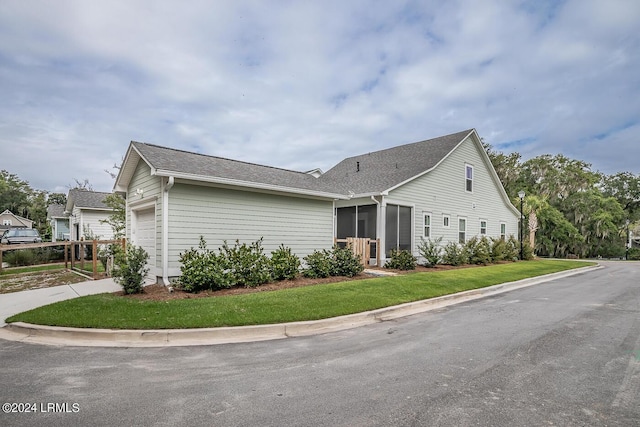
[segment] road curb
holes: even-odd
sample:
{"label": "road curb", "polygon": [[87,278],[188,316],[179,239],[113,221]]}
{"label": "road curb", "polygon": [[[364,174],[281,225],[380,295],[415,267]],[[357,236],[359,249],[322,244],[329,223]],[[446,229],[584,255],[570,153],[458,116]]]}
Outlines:
{"label": "road curb", "polygon": [[31,324],[19,322],[8,324],[0,329],[0,338],[15,341],[31,343],[64,346],[128,347],[151,347],[209,345],[261,341],[315,335],[344,330],[413,315],[530,286],[603,268],[601,265],[595,265],[521,280],[424,300],[354,314],[319,320],[266,325],[191,329],[128,330],[57,327]]}

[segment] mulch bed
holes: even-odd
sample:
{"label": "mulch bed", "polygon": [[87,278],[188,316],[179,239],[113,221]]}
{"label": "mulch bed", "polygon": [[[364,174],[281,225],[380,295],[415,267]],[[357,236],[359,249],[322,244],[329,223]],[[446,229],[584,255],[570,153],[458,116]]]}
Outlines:
{"label": "mulch bed", "polygon": [[[235,295],[259,292],[265,292],[277,290],[322,284],[332,283],[371,278],[380,276],[374,274],[362,273],[357,276],[351,278],[345,277],[333,277],[318,279],[307,278],[300,276],[293,280],[288,280],[271,283],[252,288],[238,287],[213,291],[203,291],[196,293],[191,293],[179,290],[174,287],[172,293],[167,286],[156,284],[145,286],[142,294],[125,295],[123,291],[115,292],[116,295],[138,300],[158,301],[212,297],[228,295]],[[419,265],[415,270],[409,271],[404,271],[387,269],[376,267],[369,268],[368,270],[384,272],[390,272],[398,274],[409,274],[421,272],[431,272],[444,271],[454,269],[474,267],[469,265],[456,267],[445,265],[439,265],[434,268],[427,268]]]}

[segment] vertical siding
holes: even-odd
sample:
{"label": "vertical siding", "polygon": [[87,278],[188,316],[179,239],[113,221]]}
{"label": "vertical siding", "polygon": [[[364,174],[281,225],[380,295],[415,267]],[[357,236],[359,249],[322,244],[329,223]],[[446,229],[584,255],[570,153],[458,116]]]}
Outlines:
{"label": "vertical siding", "polygon": [[[145,200],[151,200],[155,197],[157,197],[155,205],[156,223],[156,252],[155,260],[150,260],[150,265],[161,266],[162,218],[162,204],[161,199],[162,195],[161,178],[151,175],[151,169],[142,159],[138,164],[127,189],[126,231],[126,236],[129,242],[131,239],[131,207],[135,207],[136,203],[142,202]],[[143,189],[143,197],[135,193],[137,189]]]}
{"label": "vertical siding", "polygon": [[[431,213],[431,239],[443,236],[443,243],[458,240],[458,218],[467,218],[466,240],[480,234],[480,220],[487,220],[487,237],[500,237],[500,222],[506,223],[507,235],[517,235],[518,225],[518,217],[500,195],[500,184],[493,180],[489,167],[476,144],[469,138],[451,153],[449,157],[434,170],[390,192],[389,203],[401,201],[409,205],[415,205],[414,214],[414,253],[417,253],[417,244],[421,242],[423,213]],[[465,164],[472,164],[474,172],[473,193],[465,191]],[[443,215],[450,215],[450,225],[448,229],[443,227]]]}
{"label": "vertical siding", "polygon": [[293,252],[301,258],[318,249],[330,249],[333,243],[333,205],[331,201],[314,200],[301,198],[176,183],[169,193],[169,268],[174,273],[179,267],[179,254],[192,247],[197,247],[201,234],[205,239],[209,249],[218,249],[226,239],[230,245],[237,239],[242,243],[250,243],[262,237],[264,250],[267,254],[278,248],[280,244],[291,247]]}

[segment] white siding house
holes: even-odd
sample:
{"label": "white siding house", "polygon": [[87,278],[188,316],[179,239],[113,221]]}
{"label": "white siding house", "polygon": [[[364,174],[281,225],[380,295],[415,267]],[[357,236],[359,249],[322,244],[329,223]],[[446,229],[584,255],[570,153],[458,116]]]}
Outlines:
{"label": "white siding house", "polygon": [[406,249],[416,254],[421,237],[437,238],[442,236],[444,241],[465,241],[474,236],[504,237],[517,233],[519,212],[509,201],[474,128],[446,136],[347,158],[323,175],[318,169],[306,173],[298,172],[172,149],[139,142],[131,142],[115,184],[115,191],[126,196],[127,236],[132,243],[144,247],[150,255],[151,273],[165,284],[180,273],[179,254],[198,245],[200,236],[205,238],[210,249],[217,249],[224,241],[249,243],[262,238],[267,253],[284,244],[301,258],[317,249],[329,249],[335,238],[360,237],[380,239],[382,259],[393,249]]}
{"label": "white siding house", "polygon": [[100,222],[108,219],[112,212],[112,209],[104,203],[104,199],[111,193],[93,191],[78,189],[71,189],[68,194],[65,213],[69,215],[69,235],[70,240],[79,240],[91,235],[98,239],[108,240],[113,238],[113,231],[110,225]]}

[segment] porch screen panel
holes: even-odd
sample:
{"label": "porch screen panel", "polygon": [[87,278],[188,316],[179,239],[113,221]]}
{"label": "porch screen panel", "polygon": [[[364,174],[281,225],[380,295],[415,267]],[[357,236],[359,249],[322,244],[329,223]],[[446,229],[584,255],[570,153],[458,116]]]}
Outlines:
{"label": "porch screen panel", "polygon": [[387,257],[390,257],[391,250],[397,248],[398,242],[398,205],[387,205],[386,209],[385,228],[385,253]]}
{"label": "porch screen panel", "polygon": [[406,207],[400,206],[399,210],[398,231],[399,229],[398,238],[398,246],[400,250],[406,250],[411,251],[411,240],[412,230],[411,211],[411,207]]}
{"label": "porch screen panel", "polygon": [[357,220],[358,218],[357,236],[355,237],[361,238],[365,238],[376,239],[376,221],[377,209],[375,205],[365,205],[358,207],[358,211]]}
{"label": "porch screen panel", "polygon": [[345,239],[349,237],[356,237],[356,207],[347,207],[343,208],[337,208],[337,226],[336,235],[338,239]]}

